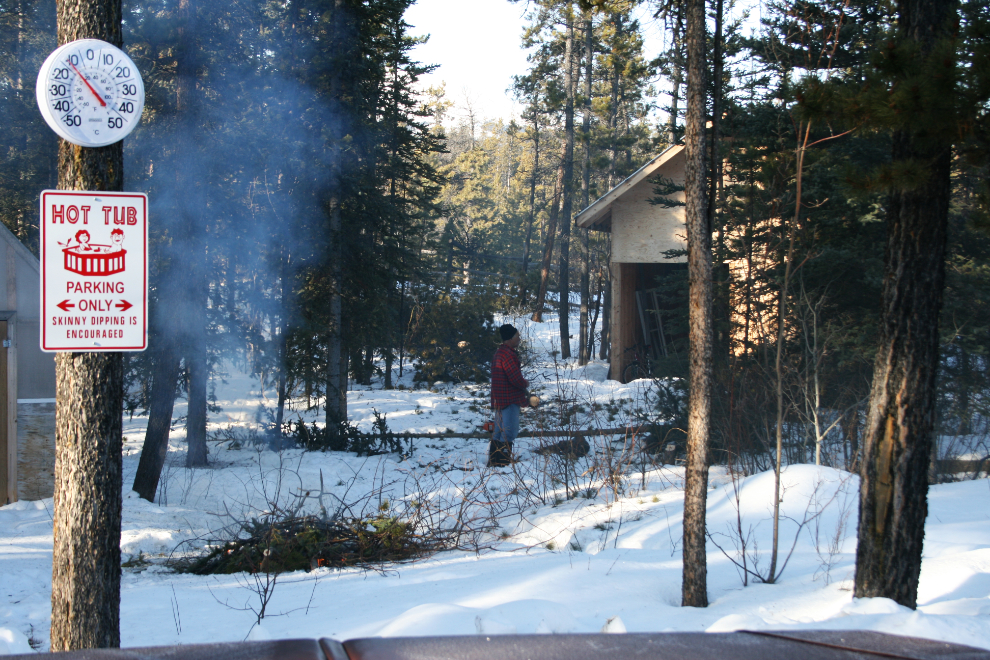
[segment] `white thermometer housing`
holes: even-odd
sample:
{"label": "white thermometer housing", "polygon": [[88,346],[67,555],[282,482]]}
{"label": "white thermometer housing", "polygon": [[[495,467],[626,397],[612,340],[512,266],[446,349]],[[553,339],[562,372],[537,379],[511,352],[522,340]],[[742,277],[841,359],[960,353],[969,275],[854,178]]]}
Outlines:
{"label": "white thermometer housing", "polygon": [[102,147],[120,141],[134,129],[142,114],[145,96],[143,82],[137,67],[125,52],[109,43],[95,39],[81,39],[61,46],[48,56],[38,74],[36,90],[37,101],[42,115],[50,127],[62,138],[74,144],[85,147]]}

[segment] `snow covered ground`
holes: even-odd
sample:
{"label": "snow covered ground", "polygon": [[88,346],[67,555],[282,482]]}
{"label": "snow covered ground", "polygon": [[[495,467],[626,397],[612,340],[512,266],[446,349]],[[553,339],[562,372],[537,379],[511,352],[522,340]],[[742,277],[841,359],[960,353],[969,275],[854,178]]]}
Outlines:
{"label": "snow covered ground", "polygon": [[[747,566],[759,573],[769,565],[773,476],[769,473],[734,478],[723,469],[712,469],[709,503],[708,587],[711,605],[706,609],[680,608],[682,468],[639,466],[622,455],[623,437],[610,444],[614,463],[626,461],[629,473],[621,488],[586,493],[587,474],[579,497],[567,498],[565,485],[552,482],[548,459],[534,452],[536,440],[519,440],[517,473],[525,477],[528,495],[521,495],[512,470],[484,470],[486,441],[469,439],[416,440],[409,456],[356,457],[352,454],[263,450],[246,441],[274,405],[271,391],[262,393],[258,382],[232,369],[216,393],[222,412],[211,416],[211,432],[226,439],[210,443],[211,469],[185,470],[182,428],[174,431],[158,504],[147,503],[130,491],[147,419],[125,419],[125,438],[121,634],[123,646],[327,636],[342,639],[371,636],[629,631],[729,631],[739,629],[866,629],[990,647],[990,480],[978,480],[932,487],[917,612],[883,599],[852,600],[858,479],[832,468],[796,464],[785,469],[780,561],[789,560],[776,585],[742,580],[740,538],[746,539]],[[319,490],[321,474],[328,492],[375,508],[382,500],[429,496],[441,508],[481,493],[502,505],[491,534],[474,538],[477,545],[376,571],[319,569],[279,576],[265,618],[257,625],[258,598],[250,575],[200,576],[176,573],[162,565],[164,557],[193,548],[227,521],[227,511],[244,516],[308,490]],[[0,654],[48,649],[52,548],[52,500],[20,502],[0,508]],[[606,365],[595,363],[581,369],[552,361],[555,321],[535,325],[517,319],[535,359],[527,368],[545,401],[581,406],[578,425],[617,428],[635,420],[644,403],[645,382],[622,385],[605,380]],[[384,413],[392,431],[474,431],[488,417],[486,388],[440,385],[428,390],[355,389],[349,393],[350,420],[369,431],[375,412]],[[287,418],[314,421],[318,416],[297,399]],[[592,466],[591,455],[577,464],[577,476]],[[538,417],[527,411],[523,425],[533,427]],[[412,387],[408,369],[401,383]]]}

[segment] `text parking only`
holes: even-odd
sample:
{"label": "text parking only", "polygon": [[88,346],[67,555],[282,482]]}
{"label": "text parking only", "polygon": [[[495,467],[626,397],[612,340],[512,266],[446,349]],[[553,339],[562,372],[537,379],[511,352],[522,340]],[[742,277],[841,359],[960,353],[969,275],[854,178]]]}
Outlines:
{"label": "text parking only", "polygon": [[93,192],[47,190],[41,193],[41,305],[43,320],[41,327],[41,348],[45,351],[142,351],[147,347],[147,196],[140,193]]}

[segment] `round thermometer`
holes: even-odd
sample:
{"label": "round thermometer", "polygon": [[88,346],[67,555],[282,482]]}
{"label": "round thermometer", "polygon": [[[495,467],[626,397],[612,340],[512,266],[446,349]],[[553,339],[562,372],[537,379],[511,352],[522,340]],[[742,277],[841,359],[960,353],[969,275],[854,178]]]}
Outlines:
{"label": "round thermometer", "polygon": [[36,92],[38,105],[46,122],[59,136],[74,144],[85,147],[100,147],[115,143],[129,134],[138,123],[144,104],[144,86],[137,68],[131,59],[119,48],[98,39],[81,39],[61,46],[48,56],[38,74]]}

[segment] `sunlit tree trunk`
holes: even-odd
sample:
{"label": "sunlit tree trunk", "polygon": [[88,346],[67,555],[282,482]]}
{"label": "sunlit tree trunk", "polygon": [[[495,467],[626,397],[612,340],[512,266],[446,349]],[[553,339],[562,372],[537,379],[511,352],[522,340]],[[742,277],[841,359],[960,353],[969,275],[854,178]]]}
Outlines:
{"label": "sunlit tree trunk", "polygon": [[[893,133],[892,159],[894,163],[924,163],[928,175],[925,181],[896,189],[890,196],[887,215],[887,235],[879,340],[863,443],[858,538],[854,596],[859,597],[885,597],[911,608],[916,607],[927,511],[928,472],[935,419],[936,378],[938,363],[938,324],[945,278],[944,261],[950,193],[951,144],[922,134],[927,128],[903,128]],[[898,37],[917,46],[917,61],[934,55],[945,69],[953,66],[951,50],[935,50],[940,40],[949,38],[954,26],[955,3],[938,0],[900,0],[899,7]],[[918,107],[912,126],[924,127],[928,122],[941,120],[925,107]]]}
{"label": "sunlit tree trunk", "polygon": [[688,68],[687,114],[685,124],[685,189],[689,284],[689,365],[690,393],[688,411],[687,454],[684,517],[682,600],[684,606],[707,607],[706,504],[708,477],[708,440],[710,424],[712,353],[712,286],[711,237],[705,207],[703,157],[705,94],[704,56],[705,52],[705,0],[686,0]]}
{"label": "sunlit tree trunk", "polygon": [[[61,353],[56,355],[56,378],[57,396],[51,616],[51,651],[119,646],[120,578],[120,538],[121,526],[123,363],[122,354],[117,352]],[[123,142],[100,148],[84,148],[59,140],[59,188],[65,190],[123,191]],[[83,38],[97,38],[122,47],[120,0],[67,0],[57,4],[58,38],[59,45]]]}

